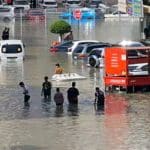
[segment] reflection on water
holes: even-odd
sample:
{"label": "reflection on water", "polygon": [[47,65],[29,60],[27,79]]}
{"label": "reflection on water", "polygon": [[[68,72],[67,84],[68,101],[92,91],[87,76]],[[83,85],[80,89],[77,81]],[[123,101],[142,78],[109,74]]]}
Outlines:
{"label": "reflection on water", "polygon": [[[47,20],[47,24],[26,22],[25,20],[22,28],[23,32],[22,36],[23,40],[26,45],[26,54],[24,63],[14,62],[0,62],[0,138],[0,149],[9,150],[32,150],[37,149],[48,150],[52,149],[57,150],[61,149],[62,150],[114,150],[112,149],[121,150],[134,149],[136,150],[149,149],[149,133],[150,129],[149,122],[149,105],[150,107],[149,95],[142,94],[140,95],[131,95],[107,94],[104,110],[93,108],[95,86],[100,86],[103,90],[103,70],[96,68],[88,68],[85,63],[81,61],[74,62],[71,57],[65,54],[50,54],[48,50],[51,40],[57,39],[58,36],[48,32],[48,25],[53,22],[56,17]],[[120,21],[122,22],[114,21],[100,21],[95,23],[95,28],[87,27],[83,24],[80,24],[80,38],[89,39],[91,38],[103,41],[117,42],[123,38],[130,39],[139,39],[139,23],[135,21]],[[51,101],[44,101],[40,95],[43,81],[43,77],[47,75],[50,79],[54,72],[55,64],[59,62],[65,68],[65,72],[75,72],[86,77],[86,80],[77,80],[76,85],[80,92],[78,106],[72,106],[68,105],[67,96],[67,89],[71,86],[71,82],[52,82],[53,86],[52,91],[52,97]],[[31,97],[30,107],[24,107],[23,102],[23,96],[17,83],[23,79],[29,86]],[[65,99],[63,108],[56,108],[53,98],[55,91],[55,87],[60,87]],[[15,29],[15,37],[20,38],[20,22],[16,22]],[[77,30],[76,25],[71,24],[76,37],[77,35]]]}
{"label": "reflection on water", "polygon": [[0,80],[1,84],[15,84],[13,83],[17,84],[24,79],[24,68],[23,63],[22,61],[18,62],[14,60],[15,61],[11,60],[13,61],[9,60],[11,61],[1,61],[0,64]]}

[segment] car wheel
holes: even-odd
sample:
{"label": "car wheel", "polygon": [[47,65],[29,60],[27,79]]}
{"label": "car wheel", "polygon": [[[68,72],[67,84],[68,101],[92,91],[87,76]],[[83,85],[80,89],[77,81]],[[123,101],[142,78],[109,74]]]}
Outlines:
{"label": "car wheel", "polygon": [[98,58],[96,57],[98,56],[93,55],[91,57],[90,55],[89,62],[90,66],[93,67],[99,67],[100,63]]}

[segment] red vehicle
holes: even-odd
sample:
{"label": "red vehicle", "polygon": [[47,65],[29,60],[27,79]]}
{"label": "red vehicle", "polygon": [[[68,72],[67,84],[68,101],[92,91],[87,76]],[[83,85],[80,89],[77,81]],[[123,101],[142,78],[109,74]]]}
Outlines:
{"label": "red vehicle", "polygon": [[[109,47],[105,49],[105,75],[104,79],[105,81],[105,85],[106,89],[116,89],[116,87],[119,87],[119,89],[126,89],[126,91],[131,92],[133,92],[140,89],[146,89],[150,90],[150,47]],[[146,63],[145,71],[137,70],[134,69],[134,64],[144,64],[142,63]],[[147,74],[143,73],[146,72],[147,72]]]}
{"label": "red vehicle", "polygon": [[27,19],[30,20],[45,20],[45,13],[44,9],[32,9],[28,10],[28,11],[26,15]]}

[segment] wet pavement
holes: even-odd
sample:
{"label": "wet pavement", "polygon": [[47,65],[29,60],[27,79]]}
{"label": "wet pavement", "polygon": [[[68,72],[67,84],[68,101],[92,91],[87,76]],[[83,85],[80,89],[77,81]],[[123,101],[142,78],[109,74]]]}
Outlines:
{"label": "wet pavement", "polygon": [[[5,150],[48,150],[52,149],[57,150],[114,150],[146,150],[150,149],[150,108],[150,102],[149,93],[142,93],[126,95],[125,93],[112,94],[106,93],[106,104],[104,109],[98,108],[93,106],[94,98],[94,90],[97,85],[104,89],[103,82],[102,70],[88,67],[81,61],[73,61],[71,57],[66,54],[50,54],[48,49],[52,40],[56,39],[57,36],[49,32],[48,27],[56,18],[56,16],[48,18],[50,19],[46,22],[35,22],[23,21],[22,27],[20,19],[14,23],[16,24],[10,24],[11,32],[10,37],[21,38],[26,46],[26,54],[24,62],[16,62],[12,61],[6,62],[0,62],[0,144],[0,149]],[[136,21],[131,20],[129,21],[122,20],[124,21],[98,21],[94,24],[84,22],[82,25],[80,22],[80,31],[85,31],[78,35],[76,23],[72,25],[75,38],[84,39],[95,39],[100,41],[115,42],[119,41],[122,39],[131,39],[136,40],[140,39],[140,24]],[[80,92],[78,107],[69,106],[66,96],[67,88],[71,87],[71,82],[52,82],[53,85],[51,101],[45,101],[41,96],[41,85],[43,81],[43,76],[48,75],[50,79],[53,74],[55,65],[58,61],[65,69],[65,72],[75,72],[88,78],[85,80],[76,81]],[[30,106],[24,106],[22,91],[17,84],[22,80],[25,81],[29,88],[31,95],[31,99]],[[60,87],[60,89],[63,93],[65,98],[64,107],[61,109],[56,108],[53,100],[53,96],[55,92],[55,87]],[[0,24],[0,32],[6,24]]]}

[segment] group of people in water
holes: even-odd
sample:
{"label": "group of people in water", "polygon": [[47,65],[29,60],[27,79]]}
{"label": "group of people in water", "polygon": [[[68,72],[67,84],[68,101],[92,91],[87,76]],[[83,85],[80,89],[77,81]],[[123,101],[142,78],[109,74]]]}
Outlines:
{"label": "group of people in water", "polygon": [[[80,93],[79,92],[78,88],[76,88],[76,82],[72,82],[72,86],[67,90],[67,95],[68,103],[70,104],[77,105],[78,103],[78,97]],[[48,80],[48,76],[45,76],[44,79],[44,81],[42,85],[41,96],[45,97],[44,98],[44,99],[49,100],[51,99],[52,83]],[[104,102],[105,98],[104,93],[99,87],[96,87],[95,90],[95,99],[94,104],[97,104],[97,106],[104,106]],[[63,106],[64,101],[64,97],[62,92],[61,92],[59,87],[56,87],[56,93],[55,93],[53,98],[56,105],[57,106]],[[24,105],[29,104],[30,96],[27,86],[23,83],[25,82],[20,82],[19,84],[22,89],[23,89],[24,99]],[[55,73],[56,74],[62,74],[64,69],[58,64],[56,64]]]}

